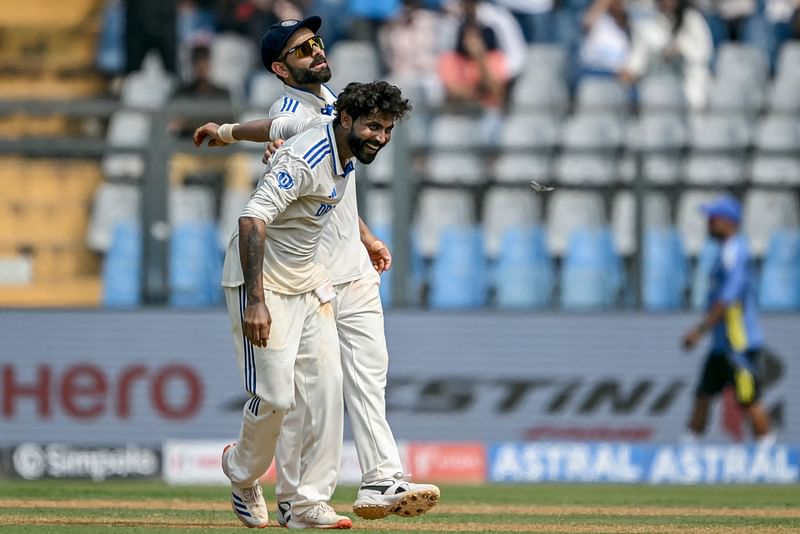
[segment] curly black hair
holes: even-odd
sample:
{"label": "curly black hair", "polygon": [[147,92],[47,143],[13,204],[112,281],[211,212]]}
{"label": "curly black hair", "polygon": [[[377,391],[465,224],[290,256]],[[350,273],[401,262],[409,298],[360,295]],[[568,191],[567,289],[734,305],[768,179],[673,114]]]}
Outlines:
{"label": "curly black hair", "polygon": [[384,81],[375,81],[367,83],[350,82],[339,95],[335,103],[336,117],[333,122],[339,125],[341,112],[346,111],[354,121],[360,117],[377,113],[387,113],[392,115],[395,120],[401,120],[412,108],[409,100],[403,97],[399,88]]}

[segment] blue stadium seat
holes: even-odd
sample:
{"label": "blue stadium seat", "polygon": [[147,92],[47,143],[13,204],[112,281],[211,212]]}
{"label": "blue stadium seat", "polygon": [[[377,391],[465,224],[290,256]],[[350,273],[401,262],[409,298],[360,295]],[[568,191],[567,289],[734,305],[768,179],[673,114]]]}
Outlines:
{"label": "blue stadium seat", "polygon": [[709,289],[709,277],[719,252],[719,244],[709,238],[704,244],[698,256],[698,261],[694,271],[692,283],[691,296],[691,307],[696,310],[706,309]]}
{"label": "blue stadium seat", "polygon": [[673,310],[681,308],[683,299],[683,291],[686,286],[687,274],[687,268],[686,261],[678,232],[673,228],[648,228],[645,235],[644,261],[643,268],[643,302],[646,309],[651,310]]}
{"label": "blue stadium seat", "polygon": [[579,228],[571,234],[562,270],[560,303],[563,309],[574,310],[602,309],[614,305],[622,280],[622,271],[619,259],[614,250],[612,233],[605,226],[594,228]]}
{"label": "blue stadium seat", "polygon": [[186,222],[174,226],[170,247],[169,269],[170,275],[170,304],[177,307],[198,307],[216,305],[222,302],[222,291],[220,285],[222,270],[222,256],[217,246],[216,228],[212,223]]}
{"label": "blue stadium seat", "polygon": [[115,227],[112,233],[112,238],[102,267],[103,289],[102,303],[107,307],[131,307],[141,304],[142,294],[142,254],[141,233],[137,224],[130,222],[122,222]]}
{"label": "blue stadium seat", "polygon": [[759,304],[764,309],[772,311],[787,311],[800,309],[800,232],[794,230],[776,231],[772,236],[764,263],[759,291]]}
{"label": "blue stadium seat", "polygon": [[483,239],[480,229],[476,227],[450,228],[443,231],[439,253],[434,259],[431,276],[430,306],[436,309],[466,309],[486,306],[488,293],[488,280],[486,260],[483,253]]}
{"label": "blue stadium seat", "polygon": [[497,265],[493,273],[497,307],[511,309],[544,308],[550,305],[553,288],[553,266],[546,249],[546,239],[544,230],[539,227],[510,227],[504,233]]}

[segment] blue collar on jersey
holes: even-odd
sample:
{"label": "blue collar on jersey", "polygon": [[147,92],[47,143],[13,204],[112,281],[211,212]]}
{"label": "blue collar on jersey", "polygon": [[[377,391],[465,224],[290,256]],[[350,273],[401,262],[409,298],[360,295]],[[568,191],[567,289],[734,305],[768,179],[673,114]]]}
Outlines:
{"label": "blue collar on jersey", "polygon": [[329,142],[332,149],[331,156],[335,173],[340,176],[345,177],[349,174],[354,171],[354,158],[349,158],[344,166],[340,163],[336,141],[333,131],[333,123],[326,124],[326,133]]}
{"label": "blue collar on jersey", "polygon": [[[286,87],[297,91],[307,93],[324,102],[327,102],[324,98],[307,89],[300,87],[294,86],[290,84],[285,83]],[[320,85],[331,94],[333,98],[337,98],[337,95],[330,88],[330,87],[325,84]]]}
{"label": "blue collar on jersey", "polygon": [[[287,88],[310,95],[321,101],[324,105],[320,108],[320,112],[322,115],[331,116],[334,114],[334,107],[332,104],[328,104],[326,100],[313,92],[307,89],[300,87],[295,86],[288,84],[284,84]],[[325,84],[320,85],[331,94],[334,99],[338,96]]]}

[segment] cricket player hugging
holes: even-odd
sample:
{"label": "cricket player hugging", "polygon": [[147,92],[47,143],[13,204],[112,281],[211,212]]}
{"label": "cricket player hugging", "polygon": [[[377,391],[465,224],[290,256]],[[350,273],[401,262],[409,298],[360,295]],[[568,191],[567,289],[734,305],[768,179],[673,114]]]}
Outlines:
{"label": "cricket player hugging", "polygon": [[270,169],[261,179],[239,220],[239,228],[232,238],[226,254],[223,281],[236,351],[245,389],[250,396],[243,409],[243,421],[238,441],[223,451],[222,469],[231,482],[233,511],[243,524],[251,528],[267,526],[267,509],[258,479],[271,464],[285,414],[296,405],[302,422],[302,475],[291,502],[292,513],[285,525],[291,528],[351,528],[351,520],[335,513],[328,503],[335,487],[341,457],[343,417],[342,375],[336,323],[332,301],[337,296],[317,256],[322,230],[353,179],[355,159],[368,164],[389,140],[394,123],[411,108],[397,88],[384,82],[348,85],[336,101],[336,119],[326,125],[312,128],[292,138],[273,155]]}

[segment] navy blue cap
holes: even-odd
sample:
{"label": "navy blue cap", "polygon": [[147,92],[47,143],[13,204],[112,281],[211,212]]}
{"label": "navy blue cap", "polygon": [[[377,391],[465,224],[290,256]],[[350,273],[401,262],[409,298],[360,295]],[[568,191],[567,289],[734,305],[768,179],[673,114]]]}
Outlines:
{"label": "navy blue cap", "polygon": [[272,63],[278,60],[283,49],[293,34],[301,28],[308,28],[315,34],[317,33],[322,24],[322,19],[318,16],[311,16],[301,20],[288,19],[272,25],[262,37],[261,44],[261,54],[262,62],[267,70],[273,72],[271,67]]}
{"label": "navy blue cap", "polygon": [[730,195],[723,195],[708,203],[702,205],[701,208],[704,214],[708,217],[724,217],[738,224],[741,222],[741,206],[738,200],[734,197]]}

